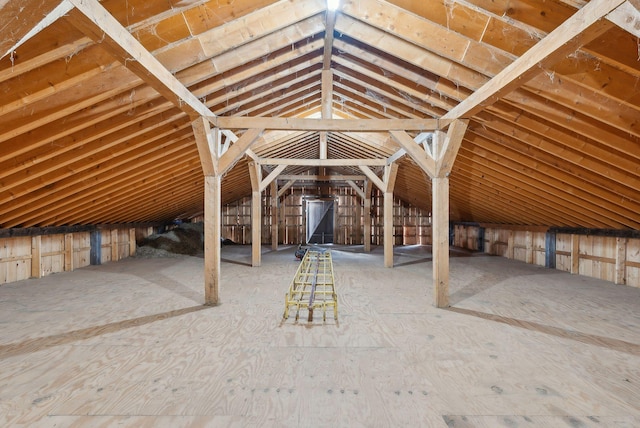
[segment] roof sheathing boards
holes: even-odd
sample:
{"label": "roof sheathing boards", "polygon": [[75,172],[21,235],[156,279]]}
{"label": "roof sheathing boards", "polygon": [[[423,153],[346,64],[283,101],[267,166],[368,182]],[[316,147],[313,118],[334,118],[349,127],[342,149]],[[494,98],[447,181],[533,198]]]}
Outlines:
{"label": "roof sheathing boards", "polygon": [[[25,42],[18,50],[0,61],[0,201],[0,226],[167,219],[190,210],[202,211],[202,174],[187,116],[146,84],[128,68],[61,18]],[[552,65],[545,64],[537,75],[474,116],[450,176],[452,219],[593,227],[640,227],[640,139],[640,72],[637,37],[608,22],[598,23],[607,32]],[[452,109],[574,14],[585,2],[574,1],[404,0],[344,0],[336,18],[331,62],[333,115],[357,118],[437,118]],[[109,0],[100,3],[191,91],[217,115],[305,116],[321,110],[321,76],[325,34],[325,1],[185,1]],[[364,136],[329,132],[328,157],[376,158],[392,155],[397,148],[380,134],[380,144]],[[430,211],[430,183],[413,160],[401,158],[395,195]],[[17,41],[60,2],[30,1],[31,11],[14,12],[25,2],[7,1],[0,14],[15,14],[23,20],[4,20],[0,40]],[[254,149],[266,157],[272,141],[276,156],[317,157],[318,133],[293,133],[272,139],[268,130]],[[251,192],[245,158],[223,177],[223,202],[230,202]],[[287,167],[286,172],[310,170],[306,167]]]}

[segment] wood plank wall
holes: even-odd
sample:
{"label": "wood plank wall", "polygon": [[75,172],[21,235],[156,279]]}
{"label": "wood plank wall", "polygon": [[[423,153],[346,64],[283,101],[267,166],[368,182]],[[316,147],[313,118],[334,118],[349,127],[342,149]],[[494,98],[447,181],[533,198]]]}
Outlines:
{"label": "wood plank wall", "polygon": [[[636,287],[640,287],[640,239],[615,236],[601,236],[593,234],[557,233],[555,237],[555,268],[563,271]],[[548,238],[546,228],[519,226],[496,225],[492,227],[485,225],[481,226],[464,224],[452,224],[453,246],[508,258],[542,266],[546,266],[547,247],[546,243]]]}
{"label": "wood plank wall", "polygon": [[[91,261],[91,232],[87,231],[79,232],[47,234],[43,235],[29,236],[5,237],[0,238],[0,285],[30,278],[37,278],[60,272],[70,271],[90,265]],[[98,229],[93,233],[99,233],[101,263],[105,263],[119,260],[135,254],[136,248],[136,240],[150,235],[154,231],[152,227],[134,228],[123,226],[115,226]]]}
{"label": "wood plank wall", "polygon": [[[295,245],[306,241],[306,216],[304,199],[310,196],[336,194],[336,223],[334,243],[344,245],[362,245],[364,234],[364,203],[351,188],[325,188],[320,189],[298,188],[290,189],[280,198],[278,222],[279,231],[279,244]],[[394,235],[395,245],[431,245],[431,218],[429,214],[415,207],[405,204],[398,199],[394,199]],[[247,197],[223,207],[222,237],[240,244],[251,244],[251,198]],[[372,217],[372,245],[383,245],[383,194],[375,190],[372,195],[372,205],[370,214]],[[271,227],[272,211],[271,196],[266,191],[262,198],[262,244],[271,243]]]}

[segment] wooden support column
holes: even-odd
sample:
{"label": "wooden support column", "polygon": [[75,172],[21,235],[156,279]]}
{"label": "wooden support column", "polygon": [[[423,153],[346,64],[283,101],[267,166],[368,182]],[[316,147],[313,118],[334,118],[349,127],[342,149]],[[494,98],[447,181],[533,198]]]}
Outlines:
{"label": "wooden support column", "polygon": [[384,256],[384,263],[385,267],[393,267],[393,250],[395,241],[394,234],[394,226],[393,205],[394,207],[393,191],[397,174],[398,165],[394,163],[386,167],[385,166],[384,183],[384,227],[383,234]]}
{"label": "wooden support column", "polygon": [[216,129],[212,130],[208,121],[201,117],[191,122],[199,154],[205,180],[204,199],[204,214],[205,218],[204,227],[204,265],[205,305],[214,306],[219,304],[221,244],[221,225],[222,221],[221,190],[222,175],[219,164],[220,144],[220,132]]}
{"label": "wooden support column", "polygon": [[67,233],[64,237],[64,271],[74,271],[73,256],[73,233]]}
{"label": "wooden support column", "polygon": [[433,226],[432,230],[433,242],[432,246],[434,294],[434,303],[437,308],[445,308],[449,306],[449,179],[446,177],[432,179],[432,195],[433,199],[432,216],[432,222]]}
{"label": "wooden support column", "polygon": [[393,249],[394,245],[393,230],[393,192],[384,192],[384,225],[383,234],[384,256],[384,263],[385,267],[393,267]]}
{"label": "wooden support column", "polygon": [[261,225],[262,221],[261,216],[261,194],[260,190],[261,174],[261,168],[259,164],[254,162],[249,162],[249,169],[252,187],[251,218],[252,250],[252,266],[257,267],[261,266]]}
{"label": "wooden support column", "polygon": [[[434,166],[434,175],[432,180],[433,246],[433,267],[434,301],[435,306],[439,308],[449,307],[449,247],[450,243],[449,236],[449,176],[461,145],[468,125],[468,120],[455,120],[450,125],[446,135],[439,131],[434,133],[432,149],[434,164],[429,163],[421,166],[428,175],[430,167]],[[412,157],[420,159],[415,153]]]}
{"label": "wooden support column", "polygon": [[221,175],[205,175],[205,211],[205,220],[204,224],[205,246],[204,259],[205,267],[205,305],[215,306],[219,304],[220,272],[221,244],[221,179]]}
{"label": "wooden support column", "polygon": [[353,244],[360,244],[362,237],[362,226],[361,222],[362,212],[362,205],[360,202],[361,197],[354,197],[355,202],[354,211],[354,221],[353,232],[354,230]]}
{"label": "wooden support column", "polygon": [[277,251],[278,247],[278,242],[279,236],[278,232],[279,226],[278,195],[278,191],[277,180],[275,180],[270,184],[271,202],[271,218],[272,222],[271,227],[271,246],[273,251]]}
{"label": "wooden support column", "polygon": [[627,246],[627,238],[618,237],[616,240],[615,279],[615,284],[626,284],[626,268]]}
{"label": "wooden support column", "polygon": [[41,236],[37,235],[32,237],[31,260],[31,276],[34,278],[42,278],[41,258]]}
{"label": "wooden support column", "polygon": [[363,200],[363,236],[364,252],[371,252],[371,230],[372,226],[371,211],[371,199],[372,183],[370,180],[366,180],[364,186],[364,190],[365,196]]}

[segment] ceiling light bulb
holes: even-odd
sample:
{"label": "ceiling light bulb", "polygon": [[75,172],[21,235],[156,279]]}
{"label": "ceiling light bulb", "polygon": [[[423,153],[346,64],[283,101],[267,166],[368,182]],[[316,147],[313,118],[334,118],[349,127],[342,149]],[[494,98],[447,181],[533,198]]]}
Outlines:
{"label": "ceiling light bulb", "polygon": [[327,0],[327,6],[329,10],[333,10],[332,11],[337,9],[339,5],[340,0]]}

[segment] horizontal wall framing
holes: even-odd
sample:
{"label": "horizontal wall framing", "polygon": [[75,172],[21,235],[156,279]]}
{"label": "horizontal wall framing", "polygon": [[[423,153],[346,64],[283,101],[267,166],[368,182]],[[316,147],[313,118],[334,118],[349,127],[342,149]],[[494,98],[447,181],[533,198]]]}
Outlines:
{"label": "horizontal wall framing", "polygon": [[571,273],[640,288],[640,238],[639,231],[575,229],[467,223],[452,223],[452,245],[463,248],[557,269]]}
{"label": "horizontal wall framing", "polygon": [[136,254],[136,239],[153,234],[153,227],[134,227],[114,225],[114,226],[29,229],[5,230],[0,237],[0,285],[31,278],[38,278],[59,272],[70,271],[93,264],[99,264],[116,261]]}
{"label": "horizontal wall framing", "polygon": [[[336,202],[335,217],[334,243],[342,245],[364,245],[364,215],[371,215],[371,240],[373,245],[383,245],[383,194],[374,188],[371,197],[371,208],[369,212],[365,212],[362,198],[351,188],[303,188],[289,188],[286,193],[278,198],[277,210],[278,232],[278,244],[295,245],[306,242],[306,199],[333,197]],[[403,203],[400,199],[394,198],[394,234],[394,245],[431,245],[431,219],[430,214],[410,205]],[[222,238],[231,240],[239,244],[251,244],[251,198],[247,197],[222,207]],[[263,244],[270,243],[272,235],[271,231],[274,206],[269,190],[262,194],[262,222],[261,227]]]}

